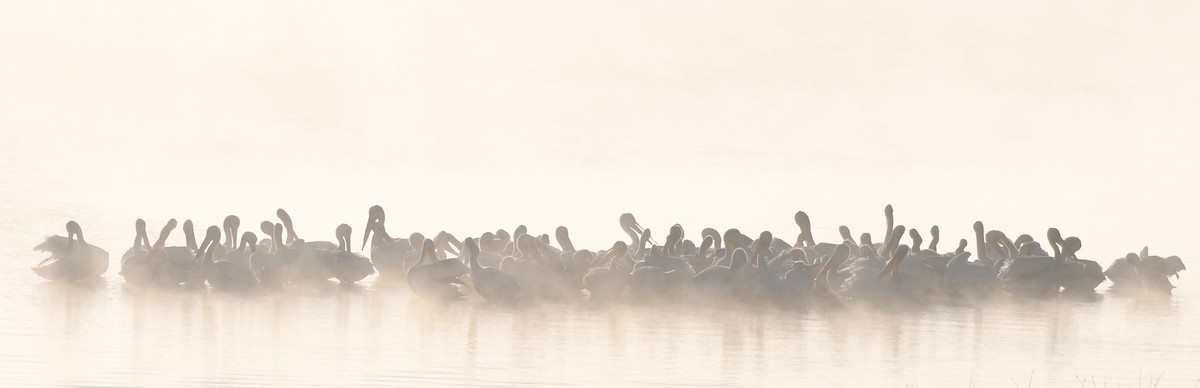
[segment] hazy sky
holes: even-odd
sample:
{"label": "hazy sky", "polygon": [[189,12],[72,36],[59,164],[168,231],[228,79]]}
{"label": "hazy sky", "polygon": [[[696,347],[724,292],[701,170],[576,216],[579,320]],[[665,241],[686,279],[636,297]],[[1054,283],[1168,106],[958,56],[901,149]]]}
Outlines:
{"label": "hazy sky", "polygon": [[41,193],[101,203],[119,201],[134,192],[167,202],[216,184],[236,186],[214,197],[231,204],[244,194],[276,198],[301,189],[335,193],[356,210],[374,202],[435,201],[434,210],[412,216],[427,221],[468,218],[477,209],[513,208],[549,216],[586,212],[611,222],[619,208],[660,215],[659,222],[713,219],[739,221],[748,208],[773,225],[790,225],[790,213],[805,207],[828,219],[857,208],[854,220],[875,217],[886,201],[906,205],[907,215],[956,215],[954,223],[976,218],[1021,218],[1024,210],[1090,227],[1107,217],[1149,229],[1138,241],[1163,232],[1178,240],[1189,235],[1178,227],[1200,215],[1192,202],[1200,120],[1200,3],[1192,1],[1016,1],[985,4],[957,1],[828,1],[434,1],[428,2],[242,1],[4,1],[0,9],[0,141],[4,142],[0,179],[37,207]]}

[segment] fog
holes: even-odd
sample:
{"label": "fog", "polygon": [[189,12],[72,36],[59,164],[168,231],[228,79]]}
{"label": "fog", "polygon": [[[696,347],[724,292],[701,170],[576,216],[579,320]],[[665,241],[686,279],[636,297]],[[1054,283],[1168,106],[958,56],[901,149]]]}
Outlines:
{"label": "fog", "polygon": [[[192,320],[216,325],[200,332],[223,347],[246,343],[255,358],[299,350],[288,336],[313,336],[331,349],[345,343],[320,335],[358,323],[386,326],[408,318],[409,294],[304,294],[293,310],[276,301],[240,304],[218,296],[125,294],[113,268],[97,291],[82,293],[54,288],[26,270],[45,256],[27,249],[71,219],[80,221],[90,241],[118,256],[128,245],[133,219],[145,218],[154,230],[169,218],[194,219],[199,231],[234,213],[250,228],[286,207],[308,240],[332,240],[335,225],[350,223],[357,241],[369,206],[387,207],[392,234],[451,232],[463,236],[524,224],[537,235],[566,224],[579,248],[602,249],[624,237],[617,216],[630,211],[661,240],[676,222],[694,239],[702,228],[739,228],[752,237],[767,229],[789,243],[798,232],[791,216],[799,209],[811,215],[816,241],[836,241],[838,225],[882,237],[884,204],[896,205],[897,222],[924,231],[939,224],[944,248],[972,235],[971,222],[1043,239],[1048,226],[1084,241],[1080,256],[1104,264],[1149,244],[1153,252],[1196,258],[1193,192],[1200,123],[1200,4],[1185,1],[1093,2],[814,1],[737,3],[665,0],[648,2],[619,1],[301,2],[10,1],[0,7],[0,208],[4,266],[5,328],[15,346],[0,364],[16,366],[21,354],[51,342],[34,360],[101,349],[115,361],[58,381],[37,370],[9,378],[33,385],[134,385],[237,384],[236,378],[297,374],[315,383],[385,384],[444,375],[452,383],[592,385],[617,369],[588,369],[605,360],[630,368],[625,383],[773,385],[792,381],[793,357],[863,360],[888,372],[865,384],[961,385],[970,375],[917,381],[940,368],[915,359],[951,355],[930,350],[941,332],[974,348],[951,367],[981,371],[989,384],[1036,370],[1034,386],[1074,384],[1073,374],[1110,372],[1128,385],[1138,372],[1168,369],[1168,380],[1188,385],[1180,357],[1197,344],[1184,321],[1194,321],[1186,271],[1175,299],[1150,303],[1111,298],[1038,310],[1032,319],[998,306],[972,321],[971,310],[944,309],[896,319],[897,328],[848,329],[820,313],[732,313],[723,343],[653,334],[661,326],[712,334],[729,321],[686,310],[664,318],[643,310],[532,315],[486,310],[508,319],[555,323],[555,327],[517,332],[524,345],[473,353],[486,369],[464,374],[460,348],[440,348],[438,340],[465,335],[461,315],[430,313],[409,330],[440,321],[457,331],[420,330],[395,340],[425,351],[408,360],[425,372],[339,381],[369,371],[350,362],[395,352],[365,333],[340,350],[348,362],[262,369],[227,363],[226,352],[203,353]],[[210,368],[187,382],[169,378],[178,366],[142,364],[154,354],[169,354]],[[1036,338],[1041,357],[1005,368],[987,360],[1019,358],[1023,350],[1005,346],[1017,338]],[[635,349],[650,349],[679,373],[655,376],[646,364],[627,364]],[[565,357],[562,344],[592,349],[554,376],[536,366]],[[176,346],[128,348],[129,339],[189,338]],[[509,334],[483,328],[481,339],[509,344]],[[122,378],[130,365],[144,365],[145,381]],[[715,351],[725,358],[684,361],[685,356]],[[261,338],[238,328],[274,324]],[[359,304],[375,303],[376,319],[359,314]],[[1146,361],[1137,366],[1116,364],[1122,356]],[[296,316],[321,317],[309,326]],[[345,321],[323,316],[333,308]]]}

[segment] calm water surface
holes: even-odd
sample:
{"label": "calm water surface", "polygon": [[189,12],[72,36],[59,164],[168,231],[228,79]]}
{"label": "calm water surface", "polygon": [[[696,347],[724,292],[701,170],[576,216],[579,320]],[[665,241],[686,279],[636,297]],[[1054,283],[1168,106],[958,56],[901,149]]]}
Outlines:
{"label": "calm water surface", "polygon": [[[46,283],[27,269],[42,257],[28,249],[45,233],[57,233],[58,216],[32,222],[42,229],[32,233],[10,223],[2,233],[4,264],[1,281],[0,381],[19,386],[205,386],[454,385],[487,386],[541,385],[716,386],[786,386],[801,382],[825,386],[1013,386],[1078,386],[1080,379],[1117,386],[1148,386],[1161,378],[1162,386],[1195,386],[1200,376],[1194,366],[1200,346],[1200,296],[1185,270],[1180,290],[1171,298],[1135,298],[1110,295],[1103,290],[1094,299],[983,306],[937,305],[902,311],[782,311],[750,308],[718,309],[666,306],[598,309],[581,306],[550,306],[512,310],[467,303],[439,306],[417,301],[405,288],[365,281],[358,287],[329,286],[245,297],[215,292],[143,292],[125,287],[113,268],[100,284],[88,287]],[[91,242],[104,246],[115,256],[124,249],[129,220],[105,218],[95,211],[78,215]],[[20,221],[31,209],[7,209]],[[365,209],[344,217],[356,224]],[[336,222],[331,218],[298,223],[304,225]],[[112,231],[87,226],[112,224]]]}

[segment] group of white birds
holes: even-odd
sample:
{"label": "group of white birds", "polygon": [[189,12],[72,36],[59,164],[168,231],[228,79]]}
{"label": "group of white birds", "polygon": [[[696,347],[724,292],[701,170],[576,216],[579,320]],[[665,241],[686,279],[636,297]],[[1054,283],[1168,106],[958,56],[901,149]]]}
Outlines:
{"label": "group of white birds", "polygon": [[[967,252],[968,240],[962,239],[954,251],[940,251],[938,226],[932,226],[927,247],[919,231],[894,224],[892,206],[885,207],[886,230],[881,242],[874,242],[868,232],[855,239],[846,225],[839,228],[841,241],[816,243],[809,218],[802,210],[794,215],[799,232],[793,244],[764,231],[755,239],[733,228],[721,233],[711,228],[703,229],[698,242],[685,238],[683,226],[672,225],[662,245],[627,212],[619,217],[620,226],[630,239],[600,250],[576,250],[565,227],[558,227],[554,234],[558,247],[552,245],[550,235],[532,236],[522,224],[511,233],[502,229],[461,240],[444,231],[431,239],[419,233],[396,239],[386,231],[384,209],[371,206],[361,245],[370,247],[370,258],[352,251],[350,225],[342,224],[335,229],[336,242],[302,240],[295,234],[289,214],[278,209],[279,223],[261,222],[262,240],[250,231],[238,235],[239,217],[227,216],[222,226],[209,226],[198,245],[191,220],[183,222],[186,246],[164,246],[177,221],[170,220],[151,244],[143,219],[136,220],[133,246],[122,255],[119,274],[131,285],[149,287],[206,287],[235,292],[252,292],[336,280],[352,284],[378,272],[378,280],[406,284],[420,298],[447,302],[467,297],[499,304],[585,300],[596,302],[663,300],[673,301],[765,303],[788,307],[824,302],[917,303],[949,298],[975,301],[1000,297],[1044,298],[1064,294],[1090,294],[1107,279],[1115,291],[1169,293],[1184,266],[1179,256],[1155,257],[1145,249],[1115,260],[1108,268],[1076,256],[1082,246],[1079,237],[1063,237],[1056,228],[1047,230],[1048,249],[1028,234],[1012,239],[1001,231],[986,231],[981,221],[974,224],[975,252]],[[67,236],[51,236],[33,249],[50,253],[33,271],[46,279],[73,283],[98,279],[109,267],[108,252],[85,242],[80,225],[72,220],[66,224]],[[906,234],[912,245],[904,244]]]}

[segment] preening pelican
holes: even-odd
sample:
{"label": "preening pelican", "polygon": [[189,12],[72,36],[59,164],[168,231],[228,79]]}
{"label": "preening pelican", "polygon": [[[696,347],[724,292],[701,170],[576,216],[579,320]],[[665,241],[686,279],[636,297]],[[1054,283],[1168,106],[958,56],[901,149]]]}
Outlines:
{"label": "preening pelican", "polygon": [[46,252],[50,255],[31,270],[47,280],[66,282],[78,282],[90,280],[100,277],[107,269],[109,264],[109,255],[105,250],[87,243],[84,239],[80,225],[74,221],[70,221],[66,224],[67,236],[63,237],[58,235],[46,237],[44,241],[33,248],[37,251]]}
{"label": "preening pelican", "polygon": [[361,280],[370,275],[375,273],[374,268],[369,260],[365,257],[361,255],[350,251],[350,237],[352,232],[351,227],[347,224],[340,224],[335,231],[339,245],[338,249],[334,253],[334,267],[335,277],[343,283],[353,283]]}
{"label": "preening pelican", "polygon": [[221,239],[221,229],[215,226],[210,226],[207,231],[206,236],[197,253],[197,259],[201,264],[207,281],[214,289],[232,291],[250,291],[259,285],[253,274],[247,266],[243,266],[231,261],[223,260],[213,261],[213,255]]}
{"label": "preening pelican", "polygon": [[269,288],[279,288],[291,279],[293,267],[299,256],[299,251],[304,244],[304,240],[296,240],[290,247],[283,244],[284,240],[282,234],[284,229],[281,224],[276,224],[271,228],[272,236],[269,240],[272,245],[267,249],[259,249],[250,256],[249,260],[251,272],[260,284]]}
{"label": "preening pelican", "polygon": [[118,274],[122,276],[128,284],[145,285],[152,283],[158,276],[162,263],[159,257],[148,254],[151,248],[146,231],[146,222],[140,218],[135,221],[135,235],[132,247],[123,254],[121,260],[121,266]]}
{"label": "preening pelican", "polygon": [[169,279],[163,282],[177,285],[182,284],[189,287],[196,287],[203,286],[206,280],[202,264],[196,258],[198,247],[193,227],[193,221],[185,220],[182,227],[185,237],[185,246],[174,246],[162,248],[166,254],[164,262],[164,275]]}
{"label": "preening pelican", "polygon": [[137,233],[135,240],[135,247],[140,249],[131,249],[122,260],[122,266],[119,273],[129,283],[137,285],[171,285],[178,284],[170,270],[168,259],[168,254],[164,248],[165,242],[172,230],[176,227],[177,223],[176,219],[170,219],[161,230],[157,239],[153,245],[148,244],[145,229],[145,222],[139,219],[136,225]]}
{"label": "preening pelican", "polygon": [[589,300],[602,301],[611,301],[617,299],[628,287],[631,280],[630,268],[622,267],[623,259],[627,258],[628,245],[623,241],[617,241],[613,246],[596,259],[595,266],[590,269],[583,279],[584,288],[588,291]]}
{"label": "preening pelican", "polygon": [[478,260],[480,248],[473,238],[467,238],[464,242],[466,254],[470,263],[470,275],[469,279],[472,287],[481,297],[490,302],[506,304],[514,302],[521,294],[521,287],[514,277],[495,268],[481,266]]}
{"label": "preening pelican", "polygon": [[422,245],[420,259],[408,270],[407,277],[408,284],[415,294],[421,298],[436,301],[451,301],[459,299],[462,295],[459,290],[455,287],[454,283],[458,282],[458,277],[470,272],[460,260],[437,260],[434,250],[434,241],[427,238]]}

